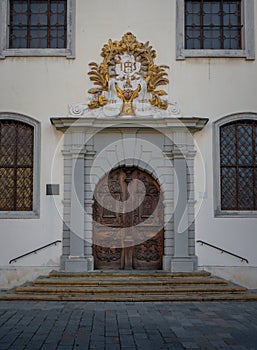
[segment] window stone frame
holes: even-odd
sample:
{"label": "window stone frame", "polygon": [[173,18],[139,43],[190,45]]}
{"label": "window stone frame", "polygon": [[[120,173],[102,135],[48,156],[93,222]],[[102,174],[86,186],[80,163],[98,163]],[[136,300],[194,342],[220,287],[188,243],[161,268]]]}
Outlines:
{"label": "window stone frame", "polygon": [[213,188],[214,210],[214,216],[223,218],[228,217],[249,218],[253,217],[257,217],[257,210],[221,210],[221,197],[220,174],[220,127],[228,123],[243,120],[252,120],[257,122],[257,114],[249,112],[250,113],[241,113],[229,115],[221,118],[213,123]]}
{"label": "window stone frame", "polygon": [[12,49],[8,47],[9,37],[8,27],[9,15],[9,0],[1,0],[0,3],[0,59],[3,59],[9,56],[14,57],[38,56],[41,57],[53,56],[58,57],[75,58],[75,20],[76,4],[76,0],[67,0],[67,47],[62,49],[54,48],[40,48],[36,49],[26,48],[18,48]]}
{"label": "window stone frame", "polygon": [[33,127],[34,131],[33,159],[33,211],[0,211],[0,219],[36,219],[40,217],[40,166],[41,132],[41,126],[40,122],[30,117],[22,115],[17,113],[4,112],[0,114],[0,120],[11,120],[20,122],[25,123]]}
{"label": "window stone frame", "polygon": [[185,49],[185,17],[184,19],[185,1],[183,0],[176,0],[176,60],[183,60],[192,57],[227,57],[244,58],[248,60],[255,60],[254,30],[254,0],[242,0],[242,10],[243,24],[244,24],[242,32],[242,44],[243,48],[240,50],[233,50],[223,49],[219,50],[213,49]]}

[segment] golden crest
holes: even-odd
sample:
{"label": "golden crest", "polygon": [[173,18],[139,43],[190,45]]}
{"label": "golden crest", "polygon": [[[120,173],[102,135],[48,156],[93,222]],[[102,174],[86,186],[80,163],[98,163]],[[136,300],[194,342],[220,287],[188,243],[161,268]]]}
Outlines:
{"label": "golden crest", "polygon": [[159,87],[169,83],[165,69],[170,68],[163,65],[159,66],[155,65],[154,60],[156,57],[156,53],[148,42],[144,44],[137,41],[136,37],[131,33],[126,33],[120,41],[113,41],[109,39],[107,44],[103,46],[101,53],[103,60],[100,65],[94,62],[89,64],[90,68],[89,76],[95,87],[87,91],[93,96],[88,106],[92,109],[102,107],[109,104],[112,106],[116,103],[118,107],[123,103],[123,113],[125,105],[131,104],[131,108],[129,112],[133,110],[132,105],[133,101],[144,103],[163,109],[167,109],[169,103],[162,97],[168,94],[163,90],[158,90]]}

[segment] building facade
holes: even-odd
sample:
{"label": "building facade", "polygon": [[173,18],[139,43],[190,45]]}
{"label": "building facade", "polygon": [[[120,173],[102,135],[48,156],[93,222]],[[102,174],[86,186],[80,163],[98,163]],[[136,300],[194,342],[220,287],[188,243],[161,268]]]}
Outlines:
{"label": "building facade", "polygon": [[153,1],[131,1],[124,4],[115,0],[109,2],[73,0],[27,1],[1,0],[0,59],[1,92],[0,97],[0,237],[1,241],[0,268],[1,288],[8,288],[54,269],[70,271],[93,271],[97,269],[135,269],[177,271],[192,271],[203,268],[251,288],[256,288],[257,270],[256,244],[257,176],[257,105],[255,96],[256,78],[256,29],[254,25],[257,8],[256,0],[202,1],[163,0],[160,4]]}

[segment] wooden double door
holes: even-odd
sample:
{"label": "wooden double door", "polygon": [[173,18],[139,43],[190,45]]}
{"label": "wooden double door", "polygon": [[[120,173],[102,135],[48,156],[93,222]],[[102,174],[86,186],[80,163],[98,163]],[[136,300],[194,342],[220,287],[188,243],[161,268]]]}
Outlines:
{"label": "wooden double door", "polygon": [[150,174],[135,167],[121,167],[113,170],[100,181],[97,186],[94,194],[93,215],[93,249],[95,269],[127,269],[156,270],[162,268],[163,246],[164,233],[163,224],[163,200],[159,184]]}

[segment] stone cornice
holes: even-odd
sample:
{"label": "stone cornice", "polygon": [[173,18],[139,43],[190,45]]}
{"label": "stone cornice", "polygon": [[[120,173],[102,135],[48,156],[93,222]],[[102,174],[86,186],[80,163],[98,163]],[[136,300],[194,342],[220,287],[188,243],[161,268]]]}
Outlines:
{"label": "stone cornice", "polygon": [[54,117],[50,118],[51,122],[57,130],[64,132],[71,128],[71,131],[78,131],[78,130],[91,133],[93,131],[100,131],[106,128],[118,129],[125,128],[147,129],[150,128],[160,130],[165,129],[165,132],[182,132],[185,128],[193,133],[204,128],[208,121],[208,118],[194,117],[184,117],[180,116],[176,117],[172,116],[160,117],[140,117],[124,116],[116,118],[100,117],[69,117]]}

